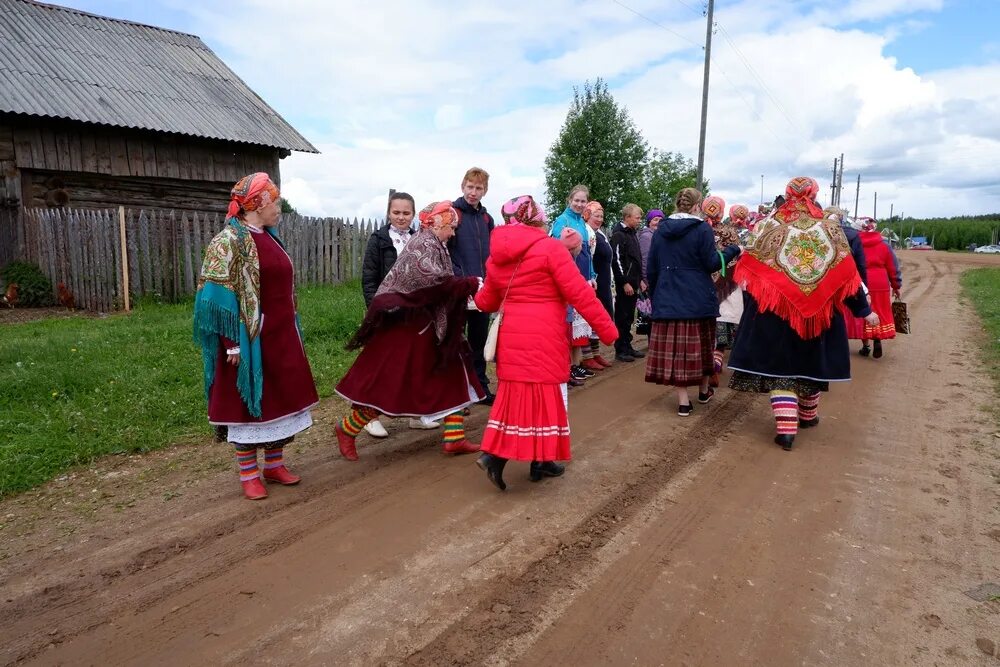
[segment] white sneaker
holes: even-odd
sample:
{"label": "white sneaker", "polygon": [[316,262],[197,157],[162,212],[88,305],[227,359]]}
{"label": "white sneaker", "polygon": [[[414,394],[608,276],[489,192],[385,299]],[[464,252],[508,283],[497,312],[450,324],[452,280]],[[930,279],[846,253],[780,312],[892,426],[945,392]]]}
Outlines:
{"label": "white sneaker", "polygon": [[410,418],[409,421],[409,428],[414,429],[434,430],[440,427],[440,423],[436,421],[426,422],[421,421],[420,419]]}
{"label": "white sneaker", "polygon": [[364,430],[372,436],[376,438],[384,438],[389,436],[388,432],[382,424],[379,419],[376,418],[365,425]]}

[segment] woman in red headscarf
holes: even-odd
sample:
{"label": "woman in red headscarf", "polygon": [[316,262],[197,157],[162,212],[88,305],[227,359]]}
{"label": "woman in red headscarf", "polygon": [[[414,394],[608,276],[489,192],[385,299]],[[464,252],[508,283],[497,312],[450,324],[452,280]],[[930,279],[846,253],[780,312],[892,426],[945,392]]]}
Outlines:
{"label": "woman in red headscarf", "polygon": [[419,213],[421,230],[410,239],[376,292],[361,326],[348,345],[349,349],[363,348],[352,367],[336,386],[336,392],[351,403],[352,411],[335,428],[341,454],[348,460],[358,461],[355,438],[366,424],[380,414],[418,418],[425,422],[444,420],[444,454],[461,454],[479,451],[479,445],[468,441],[465,436],[463,409],[485,397],[472,365],[471,350],[463,334],[467,313],[468,300],[480,286],[480,277],[455,277],[446,243],[454,234],[461,218],[449,201],[430,204]]}
{"label": "woman in red headscarf", "polygon": [[274,230],[280,218],[279,190],[265,173],[254,173],[241,179],[232,190],[226,226],[207,246],[195,301],[194,334],[202,349],[209,422],[227,430],[229,442],[234,442],[243,490],[248,499],[260,499],[268,496],[259,475],[257,449],[264,449],[263,480],[286,485],[296,485],[301,479],[288,471],[283,462],[283,448],[296,434],[312,425],[310,410],[319,401],[298,326],[295,308],[293,266]]}
{"label": "woman in red headscarf", "polygon": [[785,201],[771,216],[761,222],[747,241],[747,248],[737,265],[734,280],[744,288],[744,311],[735,339],[728,367],[734,372],[729,387],[740,391],[769,393],[777,431],[775,443],[790,451],[799,427],[817,426],[820,392],[829,390],[829,383],[850,380],[850,357],[845,323],[839,304],[843,303],[856,315],[875,327],[879,324],[878,315],[870,311],[857,267],[864,262],[863,256],[855,256],[841,226],[835,221],[824,217],[814,198],[820,189],[817,182],[809,177],[792,178],[786,189]]}
{"label": "woman in red headscarf", "polygon": [[[870,326],[861,318],[849,318],[847,324],[849,338],[853,340],[861,339],[862,345],[859,354],[866,357],[870,354],[877,359],[883,356],[882,341],[894,338],[896,334],[890,296],[898,299],[900,295],[901,279],[894,260],[893,252],[877,228],[875,219],[867,218],[861,222],[860,238],[864,251],[866,264],[867,284],[872,309],[878,314],[880,321],[878,326]],[[873,341],[874,353],[868,342]]]}

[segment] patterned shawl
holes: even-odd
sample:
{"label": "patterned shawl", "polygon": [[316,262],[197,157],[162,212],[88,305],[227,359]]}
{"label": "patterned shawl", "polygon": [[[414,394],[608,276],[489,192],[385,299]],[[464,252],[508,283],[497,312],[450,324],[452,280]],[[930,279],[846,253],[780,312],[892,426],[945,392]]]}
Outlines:
{"label": "patterned shawl", "polygon": [[348,350],[363,347],[377,330],[412,316],[423,314],[430,316],[439,347],[448,348],[461,342],[465,322],[467,297],[476,291],[478,280],[474,278],[455,278],[448,250],[428,226],[424,226],[409,241],[380,285],[359,329],[348,343]]}
{"label": "patterned shawl", "polygon": [[[213,383],[220,336],[238,343],[242,352],[237,375],[237,388],[251,415],[259,418],[263,384],[263,379],[259,336],[261,322],[260,303],[260,268],[256,245],[248,228],[237,217],[230,217],[225,227],[215,236],[206,249],[194,306],[194,340],[201,346],[206,397]],[[268,227],[265,231],[281,243]]]}
{"label": "patterned shawl", "polygon": [[812,199],[819,187],[813,179],[799,178],[792,180],[786,190],[787,201],[770,216],[760,221],[747,241],[747,251],[740,257],[734,277],[756,300],[762,312],[773,312],[788,323],[804,339],[814,338],[829,328],[835,308],[859,289],[861,282],[847,239],[839,224],[823,217],[822,212]]}

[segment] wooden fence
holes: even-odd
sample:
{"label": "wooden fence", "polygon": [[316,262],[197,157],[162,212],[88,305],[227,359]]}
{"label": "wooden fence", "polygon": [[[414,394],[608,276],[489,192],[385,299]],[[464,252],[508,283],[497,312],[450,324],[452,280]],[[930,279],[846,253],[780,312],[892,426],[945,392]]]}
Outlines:
{"label": "wooden fence", "polygon": [[[55,286],[62,282],[73,294],[78,308],[102,312],[111,312],[125,307],[126,274],[130,301],[142,296],[153,296],[168,301],[175,301],[194,294],[205,247],[225,223],[221,214],[155,209],[119,209],[94,210],[50,209],[23,209],[16,224],[16,249],[12,257],[37,263]],[[367,238],[383,221],[306,217],[295,214],[284,214],[278,228],[279,234],[292,260],[298,285],[336,284],[359,276]]]}

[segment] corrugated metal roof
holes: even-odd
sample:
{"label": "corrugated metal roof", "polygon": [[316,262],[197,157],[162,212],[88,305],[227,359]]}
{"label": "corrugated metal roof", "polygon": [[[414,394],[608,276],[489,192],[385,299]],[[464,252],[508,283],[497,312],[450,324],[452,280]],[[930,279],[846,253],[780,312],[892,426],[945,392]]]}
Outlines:
{"label": "corrugated metal roof", "polygon": [[319,152],[230,69],[196,36],[27,0],[0,0],[0,111],[68,119],[112,126],[168,132],[308,152]]}

